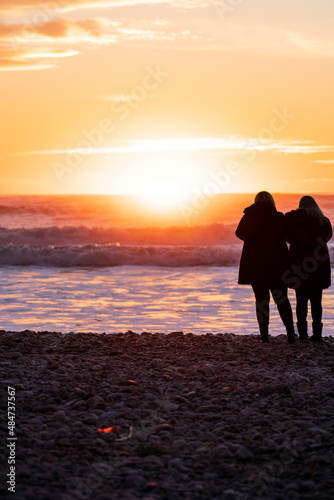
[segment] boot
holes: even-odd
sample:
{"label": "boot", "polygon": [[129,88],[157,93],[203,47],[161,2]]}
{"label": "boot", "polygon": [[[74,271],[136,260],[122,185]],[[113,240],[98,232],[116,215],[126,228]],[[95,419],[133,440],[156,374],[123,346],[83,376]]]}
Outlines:
{"label": "boot", "polygon": [[300,341],[304,341],[308,339],[307,326],[307,321],[301,321],[297,322],[297,327],[299,335],[299,339]]}
{"label": "boot", "polygon": [[288,343],[291,344],[295,343],[296,339],[296,335],[294,329],[293,323],[289,325],[286,325],[287,337]]}
{"label": "boot", "polygon": [[258,328],[260,328],[261,340],[265,343],[269,343],[268,329],[268,325],[262,325]]}
{"label": "boot", "polygon": [[322,340],[322,335],[323,323],[318,323],[313,322],[312,325],[313,334],[310,339],[311,341],[316,342],[321,342]]}

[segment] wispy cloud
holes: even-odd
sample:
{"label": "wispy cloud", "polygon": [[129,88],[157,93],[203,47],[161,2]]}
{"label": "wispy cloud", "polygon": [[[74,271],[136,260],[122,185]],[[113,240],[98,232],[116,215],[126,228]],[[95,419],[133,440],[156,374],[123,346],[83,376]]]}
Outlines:
{"label": "wispy cloud", "polygon": [[325,183],[333,183],[334,181],[334,179],[332,178],[305,178],[307,179],[303,179],[299,182],[307,183],[311,183],[320,182],[318,181]]}
{"label": "wispy cloud", "polygon": [[308,32],[289,30],[285,28],[268,25],[263,25],[255,23],[251,24],[245,21],[236,22],[232,21],[224,23],[224,30],[216,23],[211,23],[202,27],[203,34],[207,35],[206,49],[215,50],[222,50],[226,51],[252,54],[291,57],[316,57],[334,58],[334,38],[332,37],[310,35]]}
{"label": "wispy cloud", "polygon": [[[104,95],[99,96],[95,96],[91,97],[99,101],[110,102],[123,102],[136,101],[137,99],[133,95],[125,94],[116,94],[114,95],[110,95],[102,96]],[[154,95],[149,95],[148,94],[147,99],[154,99]]]}
{"label": "wispy cloud", "polygon": [[[264,152],[270,151],[287,154],[312,154],[334,152],[334,146],[326,145],[317,145],[308,141],[284,141],[278,142],[267,140],[259,140],[255,138],[239,137],[193,137],[189,138],[175,138],[148,140],[144,139],[121,141],[107,147],[92,148],[91,154],[119,154],[126,153],[130,154],[137,153],[152,153],[206,151],[211,151],[224,153],[234,151],[249,151],[256,150]],[[19,154],[30,155],[59,155],[79,152],[74,148],[60,149],[41,151],[32,151]]]}
{"label": "wispy cloud", "polygon": [[[46,9],[56,9],[60,11],[65,11],[76,10],[86,8],[105,8],[125,6],[146,5],[150,6],[158,4],[165,4],[170,6],[171,2],[167,0],[50,0],[44,3],[45,5],[38,0],[1,0],[0,10],[23,9],[42,9],[43,7]],[[191,9],[201,7],[205,7],[213,3],[208,0],[173,0],[173,7],[185,9]]]}

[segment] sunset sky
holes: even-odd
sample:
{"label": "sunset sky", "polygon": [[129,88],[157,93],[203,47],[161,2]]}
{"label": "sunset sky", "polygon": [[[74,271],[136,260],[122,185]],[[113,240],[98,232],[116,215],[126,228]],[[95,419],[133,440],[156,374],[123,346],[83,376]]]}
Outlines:
{"label": "sunset sky", "polygon": [[0,11],[1,145],[0,147],[1,194],[52,194],[91,193],[132,194],[181,197],[192,192],[254,192],[264,189],[274,192],[334,193],[334,137],[333,132],[334,90],[334,2],[330,0],[181,0],[167,2],[152,0],[1,0]]}

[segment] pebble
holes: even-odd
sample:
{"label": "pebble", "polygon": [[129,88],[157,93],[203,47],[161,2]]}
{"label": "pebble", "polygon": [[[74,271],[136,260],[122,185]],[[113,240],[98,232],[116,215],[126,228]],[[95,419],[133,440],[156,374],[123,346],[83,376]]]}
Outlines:
{"label": "pebble", "polygon": [[[258,499],[313,500],[321,492],[326,492],[324,499],[334,498],[333,471],[334,456],[333,409],[334,387],[334,339],[328,337],[323,345],[299,344],[288,346],[284,335],[272,339],[268,346],[262,344],[257,336],[226,334],[198,336],[175,331],[168,335],[130,332],[113,335],[37,332],[0,333],[1,358],[0,376],[5,385],[16,387],[17,433],[20,451],[17,455],[18,498],[55,500],[76,497],[78,484],[93,498],[120,500],[245,500]],[[6,418],[4,412],[0,416],[0,428],[6,429]],[[0,451],[5,457],[9,452],[1,442]],[[0,492],[6,492],[2,483]]]}
{"label": "pebble", "polygon": [[9,359],[17,359],[22,357],[22,353],[18,351],[12,351],[10,352],[6,352],[2,353],[2,357]]}
{"label": "pebble", "polygon": [[164,409],[167,411],[174,411],[178,409],[179,407],[180,406],[174,403],[166,403],[168,404],[164,405]]}
{"label": "pebble", "polygon": [[224,500],[238,500],[240,499],[240,495],[234,490],[233,489],[229,489],[224,492]]}
{"label": "pebble", "polygon": [[51,421],[58,421],[65,422],[66,418],[66,415],[64,411],[62,410],[61,410],[54,413],[51,418]]}

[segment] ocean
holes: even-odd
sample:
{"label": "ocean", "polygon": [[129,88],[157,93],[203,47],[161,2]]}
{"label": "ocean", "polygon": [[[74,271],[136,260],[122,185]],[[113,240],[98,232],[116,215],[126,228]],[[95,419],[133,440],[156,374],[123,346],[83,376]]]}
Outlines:
{"label": "ocean", "polygon": [[[92,195],[68,196],[0,196],[0,281],[0,328],[7,331],[28,330],[43,331],[114,333],[130,330],[137,332],[163,332],[180,331],[198,334],[231,332],[239,335],[258,333],[251,287],[237,285],[238,266],[242,244],[233,234],[245,207],[253,203],[253,195],[223,194],[197,198],[173,207],[153,207],[148,200],[125,196]],[[334,335],[334,294],[332,288],[324,291],[324,335]],[[279,194],[275,198],[278,210],[285,212],[297,207],[300,196]],[[334,204],[332,195],[314,195],[324,212],[334,222]],[[273,302],[271,308],[270,332],[274,336],[285,332]],[[334,262],[334,240],[329,245],[333,266]],[[289,293],[293,309],[296,305],[292,289]]]}

